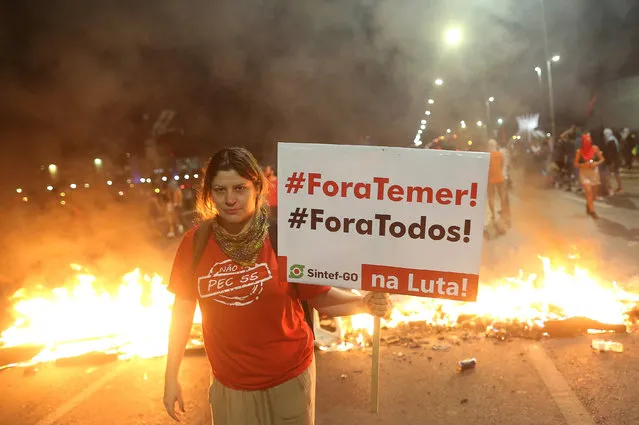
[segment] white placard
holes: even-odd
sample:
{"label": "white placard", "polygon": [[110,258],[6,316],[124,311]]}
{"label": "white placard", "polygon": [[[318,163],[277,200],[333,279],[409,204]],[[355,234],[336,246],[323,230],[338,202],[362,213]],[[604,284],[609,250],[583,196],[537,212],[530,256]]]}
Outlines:
{"label": "white placard", "polygon": [[489,154],[483,153],[363,146],[278,143],[278,252],[289,281],[430,297],[472,301],[476,300],[483,234]]}

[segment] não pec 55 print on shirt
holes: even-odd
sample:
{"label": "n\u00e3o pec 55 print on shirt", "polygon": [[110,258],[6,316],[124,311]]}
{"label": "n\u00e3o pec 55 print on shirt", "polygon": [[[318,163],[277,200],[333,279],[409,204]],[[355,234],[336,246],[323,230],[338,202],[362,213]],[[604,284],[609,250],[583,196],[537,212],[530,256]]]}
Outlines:
{"label": "n\u00e3o pec 55 print on shirt", "polygon": [[198,290],[201,298],[209,298],[219,303],[231,306],[246,306],[258,300],[264,289],[264,283],[272,278],[272,273],[267,263],[258,263],[250,267],[243,267],[234,263],[231,259],[215,263],[209,271],[209,275],[198,277]]}

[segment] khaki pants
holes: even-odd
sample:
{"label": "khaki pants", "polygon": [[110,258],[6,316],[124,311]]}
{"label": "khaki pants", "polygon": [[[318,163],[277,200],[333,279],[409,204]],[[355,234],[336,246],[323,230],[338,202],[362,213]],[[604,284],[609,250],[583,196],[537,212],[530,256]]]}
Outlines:
{"label": "khaki pants", "polygon": [[315,358],[312,363],[301,375],[275,387],[264,390],[248,391],[234,390],[226,387],[213,378],[209,393],[209,400],[212,410],[213,425],[315,425],[315,395],[316,377]]}

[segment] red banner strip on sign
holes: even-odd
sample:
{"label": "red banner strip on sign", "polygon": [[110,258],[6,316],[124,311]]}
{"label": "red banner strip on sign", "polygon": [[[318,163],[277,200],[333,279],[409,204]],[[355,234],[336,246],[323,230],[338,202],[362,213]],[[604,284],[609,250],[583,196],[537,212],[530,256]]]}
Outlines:
{"label": "red banner strip on sign", "polygon": [[398,294],[463,301],[476,301],[477,296],[479,275],[471,274],[414,269],[364,264],[362,270],[361,289],[369,291],[378,291],[393,294]]}

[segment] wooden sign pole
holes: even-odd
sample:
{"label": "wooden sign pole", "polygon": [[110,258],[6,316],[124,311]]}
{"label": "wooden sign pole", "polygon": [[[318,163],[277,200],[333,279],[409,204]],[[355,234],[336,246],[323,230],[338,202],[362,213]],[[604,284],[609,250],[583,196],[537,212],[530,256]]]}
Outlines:
{"label": "wooden sign pole", "polygon": [[379,365],[380,345],[381,317],[374,316],[373,342],[372,361],[371,386],[371,411],[374,413],[378,413],[379,405]]}

